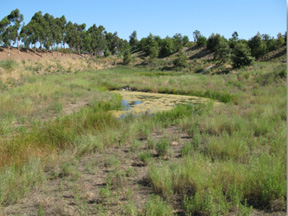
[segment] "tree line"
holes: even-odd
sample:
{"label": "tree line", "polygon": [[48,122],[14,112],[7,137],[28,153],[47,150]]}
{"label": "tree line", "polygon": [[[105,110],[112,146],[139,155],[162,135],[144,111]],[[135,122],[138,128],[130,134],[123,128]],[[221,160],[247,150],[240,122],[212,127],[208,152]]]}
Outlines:
{"label": "tree line", "polygon": [[179,59],[185,60],[181,51],[184,46],[192,46],[205,47],[210,51],[214,53],[214,58],[218,64],[222,64],[232,59],[233,67],[240,67],[244,65],[249,65],[255,59],[259,59],[268,52],[275,50],[284,45],[287,39],[286,34],[279,33],[276,38],[271,37],[267,34],[262,34],[258,33],[249,40],[240,39],[236,31],[233,33],[231,38],[227,39],[219,34],[211,34],[209,38],[204,37],[197,29],[193,33],[194,42],[189,41],[188,36],[182,36],[179,32],[172,37],[161,38],[150,33],[147,37],[140,40],[137,39],[137,32],[133,31],[129,37],[129,41],[119,38],[116,31],[113,33],[105,31],[104,25],[97,26],[93,25],[86,30],[86,23],[80,24],[67,21],[64,15],[60,17],[55,17],[47,13],[43,15],[41,11],[35,13],[28,24],[23,23],[24,17],[17,8],[0,21],[0,44],[7,46],[10,50],[11,44],[17,44],[18,50],[20,46],[20,41],[22,41],[23,46],[27,48],[36,48],[37,43],[40,49],[44,49],[49,50],[54,49],[58,50],[59,45],[66,50],[65,45],[67,44],[70,51],[81,53],[88,53],[96,56],[101,55],[109,56],[111,54],[124,53],[124,63],[128,64],[131,60],[131,52],[142,52],[151,59],[166,57],[172,54],[180,51]]}
{"label": "tree line", "polygon": [[[152,59],[158,57],[165,57],[177,52],[181,51],[183,46],[192,46],[205,47],[209,51],[214,53],[214,60],[220,65],[230,60],[235,68],[251,64],[254,59],[258,59],[262,57],[267,53],[278,49],[287,43],[287,34],[278,33],[277,38],[271,37],[267,34],[261,34],[258,32],[255,36],[248,40],[243,39],[239,39],[239,35],[236,31],[233,33],[231,38],[227,39],[219,34],[215,34],[213,33],[207,38],[200,33],[201,32],[197,30],[193,32],[194,42],[190,42],[188,36],[182,36],[180,33],[176,34],[171,38],[167,36],[166,38],[162,39],[158,36],[153,36],[151,33],[149,36],[138,41],[136,35],[136,31],[133,32],[130,37],[130,46],[143,51]],[[178,61],[182,62],[180,66],[184,66],[183,62],[185,61],[184,54],[180,52],[178,56]]]}
{"label": "tree line", "polygon": [[12,44],[17,44],[18,51],[20,47],[20,41],[22,41],[24,47],[29,48],[36,48],[36,44],[41,49],[51,50],[53,48],[58,50],[60,44],[65,50],[65,44],[68,44],[70,50],[80,53],[89,53],[97,56],[101,53],[105,53],[106,55],[113,54],[122,49],[127,41],[124,40],[118,37],[117,32],[112,33],[105,31],[105,28],[101,25],[97,27],[96,23],[87,29],[85,23],[81,24],[74,23],[70,21],[67,21],[64,15],[60,17],[55,17],[47,13],[43,15],[41,11],[35,13],[27,24],[23,24],[24,16],[20,13],[19,9],[15,9],[8,15],[3,18],[0,22],[0,44],[6,46],[10,49]]}

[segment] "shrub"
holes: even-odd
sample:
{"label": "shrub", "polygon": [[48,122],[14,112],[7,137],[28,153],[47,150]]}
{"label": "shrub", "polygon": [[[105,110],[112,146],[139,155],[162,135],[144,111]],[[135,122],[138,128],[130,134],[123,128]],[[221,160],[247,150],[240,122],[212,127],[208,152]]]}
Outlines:
{"label": "shrub", "polygon": [[196,41],[197,46],[205,46],[207,41],[206,37],[201,35],[197,38],[197,43]]}
{"label": "shrub", "polygon": [[168,36],[163,40],[160,51],[160,55],[164,57],[171,55],[174,51],[174,48],[173,39],[168,37]]}
{"label": "shrub", "polygon": [[219,43],[217,48],[214,54],[214,59],[218,60],[218,64],[220,64],[220,65],[228,61],[230,57],[230,51],[231,53],[229,46],[227,42],[223,40],[222,39]]}
{"label": "shrub", "polygon": [[252,64],[254,60],[254,59],[251,55],[251,51],[249,47],[244,43],[239,43],[237,44],[236,44],[232,54],[232,64],[234,68],[239,68],[243,66],[247,66]]}
{"label": "shrub", "polygon": [[215,52],[216,51],[219,44],[222,39],[220,35],[221,34],[212,34],[208,39],[206,45],[207,43],[207,49],[213,52]]}
{"label": "shrub", "polygon": [[185,68],[187,65],[187,57],[183,52],[179,52],[179,54],[178,54],[176,59],[174,61],[174,63],[173,61],[175,67],[180,68]]}
{"label": "shrub", "polygon": [[256,58],[257,59],[262,56],[267,52],[267,46],[265,42],[261,39],[261,35],[259,33],[256,35],[248,41],[248,44],[251,50],[251,52],[252,56]]}
{"label": "shrub", "polygon": [[128,65],[132,60],[131,54],[130,50],[126,50],[124,53],[123,62],[124,65]]}
{"label": "shrub", "polygon": [[104,56],[106,57],[110,56],[110,53],[108,49],[106,48],[104,51]]}

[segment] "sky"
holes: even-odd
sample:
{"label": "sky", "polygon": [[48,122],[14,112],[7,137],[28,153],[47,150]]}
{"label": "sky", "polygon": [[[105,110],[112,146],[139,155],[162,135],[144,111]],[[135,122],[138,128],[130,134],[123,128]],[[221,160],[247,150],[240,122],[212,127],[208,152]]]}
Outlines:
{"label": "sky", "polygon": [[204,37],[209,37],[213,33],[218,33],[226,38],[231,38],[232,32],[237,31],[240,39],[250,39],[258,33],[267,34],[275,38],[280,31],[283,35],[287,28],[287,4],[285,0],[137,0],[47,0],[43,1],[37,0],[14,0],[12,1],[2,1],[0,9],[0,19],[8,15],[13,10],[18,8],[24,16],[24,22],[27,24],[36,12],[42,11],[43,16],[46,12],[55,17],[60,17],[64,15],[68,21],[79,24],[86,23],[87,29],[94,24],[98,26],[102,24],[107,32],[117,32],[119,37],[128,40],[131,34],[135,29],[138,39],[146,37],[151,33],[165,39],[166,35],[171,37],[177,33],[188,36],[191,41],[193,40],[193,32],[198,29]]}

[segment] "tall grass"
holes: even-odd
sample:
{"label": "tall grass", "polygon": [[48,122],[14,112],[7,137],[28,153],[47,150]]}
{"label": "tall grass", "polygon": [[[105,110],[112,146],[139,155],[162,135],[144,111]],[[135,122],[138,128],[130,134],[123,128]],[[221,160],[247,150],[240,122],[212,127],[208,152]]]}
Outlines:
{"label": "tall grass", "polygon": [[[253,86],[251,90],[246,89],[247,93],[243,92],[239,94],[236,105],[228,105],[214,108],[205,112],[196,112],[191,116],[184,117],[177,123],[191,136],[192,141],[184,146],[181,151],[183,157],[182,161],[176,164],[165,163],[160,165],[151,165],[148,174],[150,182],[156,191],[169,200],[176,194],[181,194],[184,200],[183,202],[186,214],[215,215],[224,215],[234,211],[241,215],[250,215],[252,207],[265,209],[282,210],[286,209],[286,159],[286,147],[285,143],[287,138],[286,131],[286,93],[285,78],[279,79],[274,79],[267,85],[259,86],[258,77],[265,73],[279,76],[277,71],[265,72],[270,66],[265,64],[261,70],[256,64],[256,71],[250,71],[256,76],[249,79],[245,86]],[[253,96],[249,95],[252,91]]]}
{"label": "tall grass", "polygon": [[7,205],[15,202],[19,199],[23,197],[28,193],[29,193],[32,188],[36,188],[42,184],[45,179],[43,168],[43,164],[40,159],[31,158],[26,165],[25,163],[21,168],[14,167],[16,166],[11,166],[0,172],[0,205]]}
{"label": "tall grass", "polygon": [[[26,194],[29,189],[44,181],[42,164],[40,158],[44,159],[56,153],[60,153],[68,149],[79,155],[115,146],[129,144],[136,149],[141,140],[147,140],[148,146],[164,156],[167,152],[167,143],[150,139],[152,132],[172,125],[181,128],[191,139],[181,150],[182,158],[175,160],[147,163],[150,154],[146,152],[140,154],[140,159],[149,166],[148,178],[155,191],[165,199],[155,197],[147,203],[146,212],[157,215],[169,215],[172,210],[166,211],[163,206],[172,199],[175,194],[180,195],[186,214],[223,215],[233,212],[236,214],[249,215],[251,207],[274,210],[285,210],[286,206],[286,131],[286,79],[281,64],[256,63],[253,67],[235,70],[226,75],[166,74],[150,71],[146,69],[133,69],[125,67],[118,67],[110,70],[83,72],[69,75],[65,74],[49,75],[35,78],[27,77],[16,88],[4,89],[0,97],[0,134],[0,164],[2,168],[0,178],[0,203],[9,204]],[[168,112],[161,112],[152,116],[128,117],[124,119],[115,119],[107,111],[120,108],[120,97],[107,94],[104,90],[120,88],[128,85],[137,90],[205,96],[229,103],[218,106],[208,105],[180,105]],[[84,98],[87,105],[78,112],[67,115],[63,113],[69,104],[75,104]],[[152,205],[158,202],[158,206]]]}

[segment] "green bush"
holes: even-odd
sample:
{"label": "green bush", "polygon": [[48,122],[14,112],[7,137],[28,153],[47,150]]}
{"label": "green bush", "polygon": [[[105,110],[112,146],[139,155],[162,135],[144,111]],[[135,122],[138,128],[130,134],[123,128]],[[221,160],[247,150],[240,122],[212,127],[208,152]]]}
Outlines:
{"label": "green bush", "polygon": [[187,57],[183,52],[179,52],[179,55],[178,53],[177,57],[173,62],[175,67],[178,68],[185,68],[187,65]]}
{"label": "green bush", "polygon": [[266,43],[262,40],[261,36],[259,33],[256,35],[248,41],[248,44],[251,50],[251,55],[257,59],[262,56],[267,52],[267,47]]}
{"label": "green bush", "polygon": [[108,49],[106,48],[104,51],[104,55],[105,57],[109,57],[110,55],[110,53]]}
{"label": "green bush", "polygon": [[132,60],[131,54],[130,50],[126,50],[124,53],[123,60],[123,64],[126,65],[130,64]]}
{"label": "green bush", "polygon": [[223,40],[222,39],[219,43],[217,48],[214,54],[214,59],[218,61],[218,65],[219,63],[220,65],[228,61],[229,60],[231,51],[227,42]]}
{"label": "green bush", "polygon": [[201,35],[197,37],[197,43],[196,41],[197,46],[205,46],[207,41],[206,37]]}
{"label": "green bush", "polygon": [[231,59],[232,59],[232,64],[234,68],[239,68],[243,66],[247,66],[252,64],[254,60],[254,59],[251,55],[251,51],[247,44],[243,43],[237,43],[233,51]]}
{"label": "green bush", "polygon": [[220,35],[221,34],[216,34],[215,36],[214,32],[208,39],[206,43],[207,49],[213,52],[215,52],[218,48],[220,41],[224,40],[223,39]]}
{"label": "green bush", "polygon": [[160,56],[165,57],[171,55],[174,51],[174,46],[173,39],[167,36],[164,40],[163,38],[163,41],[161,45],[160,54]]}

